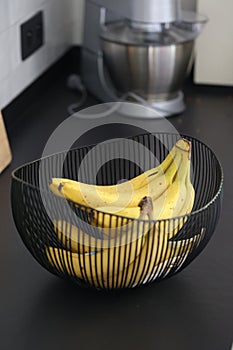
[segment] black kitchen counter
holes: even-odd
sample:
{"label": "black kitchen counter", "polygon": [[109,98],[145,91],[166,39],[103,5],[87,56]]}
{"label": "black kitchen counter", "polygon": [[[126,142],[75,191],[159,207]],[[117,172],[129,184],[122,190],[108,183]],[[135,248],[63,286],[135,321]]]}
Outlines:
{"label": "black kitchen counter", "polygon": [[[0,252],[0,350],[82,349],[123,349],[168,350],[172,349],[183,350],[230,350],[233,339],[233,234],[232,230],[233,200],[233,163],[232,159],[233,143],[233,98],[228,89],[187,85],[185,89],[187,108],[183,114],[170,119],[179,132],[197,137],[212,148],[221,161],[225,175],[223,208],[218,226],[211,240],[203,252],[183,271],[170,279],[144,287],[115,293],[100,292],[82,288],[58,278],[45,270],[34,260],[23,244],[15,228],[11,212],[10,197],[11,172],[17,166],[40,157],[47,139],[59,123],[67,117],[67,106],[76,101],[76,95],[65,88],[65,76],[61,75],[40,92],[37,99],[30,102],[24,112],[20,112],[18,126],[9,132],[13,155],[13,162],[0,177],[0,213],[1,220],[0,233],[1,237]],[[95,135],[82,141],[88,143],[95,143]],[[97,103],[90,95],[85,106]],[[124,129],[124,136],[131,131]]]}

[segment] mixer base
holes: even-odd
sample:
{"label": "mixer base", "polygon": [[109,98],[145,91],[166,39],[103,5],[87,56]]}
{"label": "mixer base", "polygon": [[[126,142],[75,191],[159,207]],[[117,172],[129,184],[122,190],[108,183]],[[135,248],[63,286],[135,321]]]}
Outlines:
{"label": "mixer base", "polygon": [[[153,119],[154,118],[158,118],[171,117],[178,114],[182,113],[185,110],[184,95],[182,91],[179,91],[173,99],[157,101],[155,102],[146,100],[134,93],[128,93],[128,98],[124,100],[126,101],[124,102],[134,102],[136,107],[139,104],[144,105],[142,106],[148,107],[148,111],[147,115],[144,115],[145,118]],[[137,108],[133,109],[134,114],[130,116],[139,117],[141,117],[141,112],[140,114],[141,109],[139,109],[137,114]],[[124,114],[128,115],[132,113],[132,108],[129,114],[127,108],[124,109]]]}
{"label": "mixer base", "polygon": [[152,107],[163,117],[170,117],[174,115],[182,113],[185,110],[184,95],[182,91],[180,91],[177,96],[173,99],[152,103],[151,106]]}

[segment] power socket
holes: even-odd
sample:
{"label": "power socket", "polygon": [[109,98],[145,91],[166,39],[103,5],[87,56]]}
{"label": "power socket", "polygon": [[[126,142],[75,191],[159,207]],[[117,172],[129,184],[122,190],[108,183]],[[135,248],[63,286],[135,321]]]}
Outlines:
{"label": "power socket", "polygon": [[43,12],[41,11],[34,16],[25,22],[21,25],[21,52],[22,60],[25,60],[41,47],[44,43],[44,35],[43,16]]}

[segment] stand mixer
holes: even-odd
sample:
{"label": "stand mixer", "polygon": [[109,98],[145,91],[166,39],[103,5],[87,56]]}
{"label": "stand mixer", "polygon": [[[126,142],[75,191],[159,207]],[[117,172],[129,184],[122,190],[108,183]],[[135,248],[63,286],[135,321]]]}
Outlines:
{"label": "stand mixer", "polygon": [[182,11],[179,0],[117,0],[86,0],[85,6],[84,39],[82,51],[82,65],[81,74],[83,82],[89,91],[103,102],[110,102],[122,100],[138,102],[151,107],[158,112],[158,116],[169,116],[183,112],[185,108],[182,86],[186,76],[190,69],[193,60],[194,46],[195,40],[202,30],[207,18],[192,12]]}

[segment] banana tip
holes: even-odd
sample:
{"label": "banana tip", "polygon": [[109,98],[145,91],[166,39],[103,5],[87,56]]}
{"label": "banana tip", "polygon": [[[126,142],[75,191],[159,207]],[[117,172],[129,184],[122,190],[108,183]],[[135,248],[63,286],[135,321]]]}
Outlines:
{"label": "banana tip", "polygon": [[187,149],[188,153],[188,159],[190,160],[191,159],[192,145],[191,141],[187,140],[188,139],[183,138],[183,141],[187,143],[185,144],[188,144],[187,148],[189,149]]}
{"label": "banana tip", "polygon": [[188,156],[189,160],[191,159],[191,155],[192,145],[191,141],[188,140],[184,138],[183,138],[176,143],[176,147],[183,151],[188,152]]}

